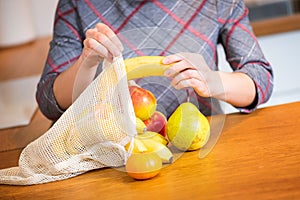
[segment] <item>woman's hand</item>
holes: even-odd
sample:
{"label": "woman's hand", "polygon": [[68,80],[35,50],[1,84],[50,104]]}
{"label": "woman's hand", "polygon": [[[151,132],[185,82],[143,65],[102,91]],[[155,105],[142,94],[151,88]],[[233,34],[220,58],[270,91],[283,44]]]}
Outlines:
{"label": "woman's hand", "polygon": [[171,82],[172,86],[178,89],[192,87],[200,96],[205,97],[210,97],[217,93],[217,83],[220,83],[220,80],[215,72],[210,69],[203,58],[201,54],[187,53],[178,53],[180,54],[175,54],[165,57],[163,61],[164,64],[174,64],[165,72],[165,76],[169,77],[172,81]]}
{"label": "woman's hand", "polygon": [[101,60],[106,59],[112,63],[113,57],[119,56],[122,51],[123,51],[123,47],[120,41],[114,32],[105,24],[99,23],[92,29],[87,30],[86,34],[86,38],[83,43],[83,48],[82,53],[78,60],[72,64],[69,68],[61,73],[56,79],[54,83],[53,88],[54,94],[59,105],[63,109],[67,109],[72,103],[93,80],[95,76],[98,65]]}
{"label": "woman's hand", "polygon": [[241,107],[245,107],[255,103],[256,98],[256,88],[254,82],[247,74],[239,72],[232,72],[212,71],[208,66],[203,58],[200,54],[186,53],[180,53],[165,57],[163,60],[163,64],[172,64],[170,68],[165,71],[165,75],[171,79],[171,84],[177,89],[192,87],[196,92],[199,96],[206,97],[213,97],[229,103],[234,106]]}
{"label": "woman's hand", "polygon": [[98,63],[103,59],[108,59],[108,61],[112,62],[113,58],[114,57],[119,56],[123,50],[123,48],[122,44],[115,33],[106,25],[102,23],[98,23],[95,27],[86,31],[86,38],[83,43],[84,45],[83,51],[82,55],[84,60],[88,62],[90,66],[93,66]]}

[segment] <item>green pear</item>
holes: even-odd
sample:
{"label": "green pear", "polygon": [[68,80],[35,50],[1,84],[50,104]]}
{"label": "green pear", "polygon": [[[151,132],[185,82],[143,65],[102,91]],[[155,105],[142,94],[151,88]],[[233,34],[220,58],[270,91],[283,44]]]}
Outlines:
{"label": "green pear", "polygon": [[167,124],[167,135],[172,145],[173,145],[178,149],[184,151],[190,151],[199,149],[204,146],[207,142],[209,138],[210,134],[210,125],[207,119],[198,109],[195,105],[189,102],[185,102],[178,106],[174,112],[169,118]]}

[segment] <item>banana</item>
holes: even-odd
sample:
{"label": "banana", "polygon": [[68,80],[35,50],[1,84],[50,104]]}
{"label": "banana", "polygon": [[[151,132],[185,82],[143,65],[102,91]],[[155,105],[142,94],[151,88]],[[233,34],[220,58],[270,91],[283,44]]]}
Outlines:
{"label": "banana", "polygon": [[161,158],[163,163],[172,163],[173,159],[173,155],[172,153],[166,145],[166,142],[162,140],[163,136],[160,137],[158,133],[152,132],[146,132],[146,133],[139,135],[135,136],[133,140],[132,147],[130,142],[124,146],[127,152],[135,153],[154,152]]}
{"label": "banana", "polygon": [[173,159],[173,155],[171,151],[168,148],[168,147],[154,140],[150,139],[145,139],[147,140],[140,140],[145,146],[149,152],[154,152],[161,158],[163,163],[172,163]]}
{"label": "banana", "polygon": [[124,60],[125,65],[127,74],[127,79],[130,80],[151,76],[163,76],[163,75],[165,71],[170,65],[168,65],[162,64],[162,59],[165,57],[161,56],[138,56],[140,57],[135,57]]}
{"label": "banana", "polygon": [[132,151],[130,152],[135,153],[140,153],[147,152],[149,151],[147,147],[141,142],[141,140],[134,138],[133,141],[132,147],[130,146],[131,144],[131,142],[127,143],[125,146],[126,151],[129,152],[130,150],[131,147],[132,149]]}
{"label": "banana", "polygon": [[166,146],[168,144],[168,140],[164,137],[158,133],[150,131],[147,131],[143,133],[136,136],[138,138],[142,140],[145,140],[150,139],[158,142]]}
{"label": "banana", "polygon": [[[163,163],[171,163],[173,159],[173,155],[171,151],[167,147],[168,140],[159,134],[154,132],[146,131],[144,125],[137,117],[137,122],[136,129],[139,134],[134,138],[132,150],[133,153],[152,152],[156,152],[158,156],[162,159]],[[125,65],[127,74],[127,79],[130,80],[151,76],[163,76],[165,71],[171,65],[166,65],[162,63],[163,56],[141,56],[137,57],[131,58],[124,60]],[[130,142],[125,147],[128,152],[130,146]]]}
{"label": "banana", "polygon": [[136,117],[136,130],[138,134],[144,134],[145,133],[147,129],[145,124],[140,118]]}

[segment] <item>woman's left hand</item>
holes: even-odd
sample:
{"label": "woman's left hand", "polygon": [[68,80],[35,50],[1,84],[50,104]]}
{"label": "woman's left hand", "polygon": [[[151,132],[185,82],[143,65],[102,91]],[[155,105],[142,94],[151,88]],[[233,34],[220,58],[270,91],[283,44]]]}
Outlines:
{"label": "woman's left hand", "polygon": [[197,92],[197,94],[203,97],[212,97],[215,93],[219,93],[218,89],[223,88],[217,85],[221,84],[220,79],[217,74],[209,68],[201,54],[189,53],[180,53],[167,56],[163,59],[163,64],[171,64],[171,67],[165,71],[165,76],[170,78],[172,86],[178,89],[186,88],[191,87]]}

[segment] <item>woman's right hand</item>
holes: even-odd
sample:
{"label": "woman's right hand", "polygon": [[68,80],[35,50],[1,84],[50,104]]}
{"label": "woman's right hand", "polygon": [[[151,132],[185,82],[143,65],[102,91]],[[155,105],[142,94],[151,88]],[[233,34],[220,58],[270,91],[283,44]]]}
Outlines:
{"label": "woman's right hand", "polygon": [[84,60],[89,63],[88,65],[90,66],[94,66],[100,62],[101,60],[106,59],[112,63],[113,57],[119,56],[123,50],[123,46],[121,42],[115,33],[106,25],[102,23],[98,23],[95,27],[96,28],[88,29],[86,32],[86,38],[83,43],[84,46],[82,55]]}
{"label": "woman's right hand", "polygon": [[96,71],[100,61],[106,59],[112,63],[113,58],[120,55],[123,50],[123,47],[120,41],[114,32],[106,25],[102,23],[99,23],[93,28],[86,31],[86,38],[83,43],[84,47],[83,48],[82,53],[78,60],[71,65],[68,69],[59,74],[54,83],[53,87],[53,91],[56,98],[57,102],[62,109],[67,109],[72,103],[93,80],[95,76]]}

